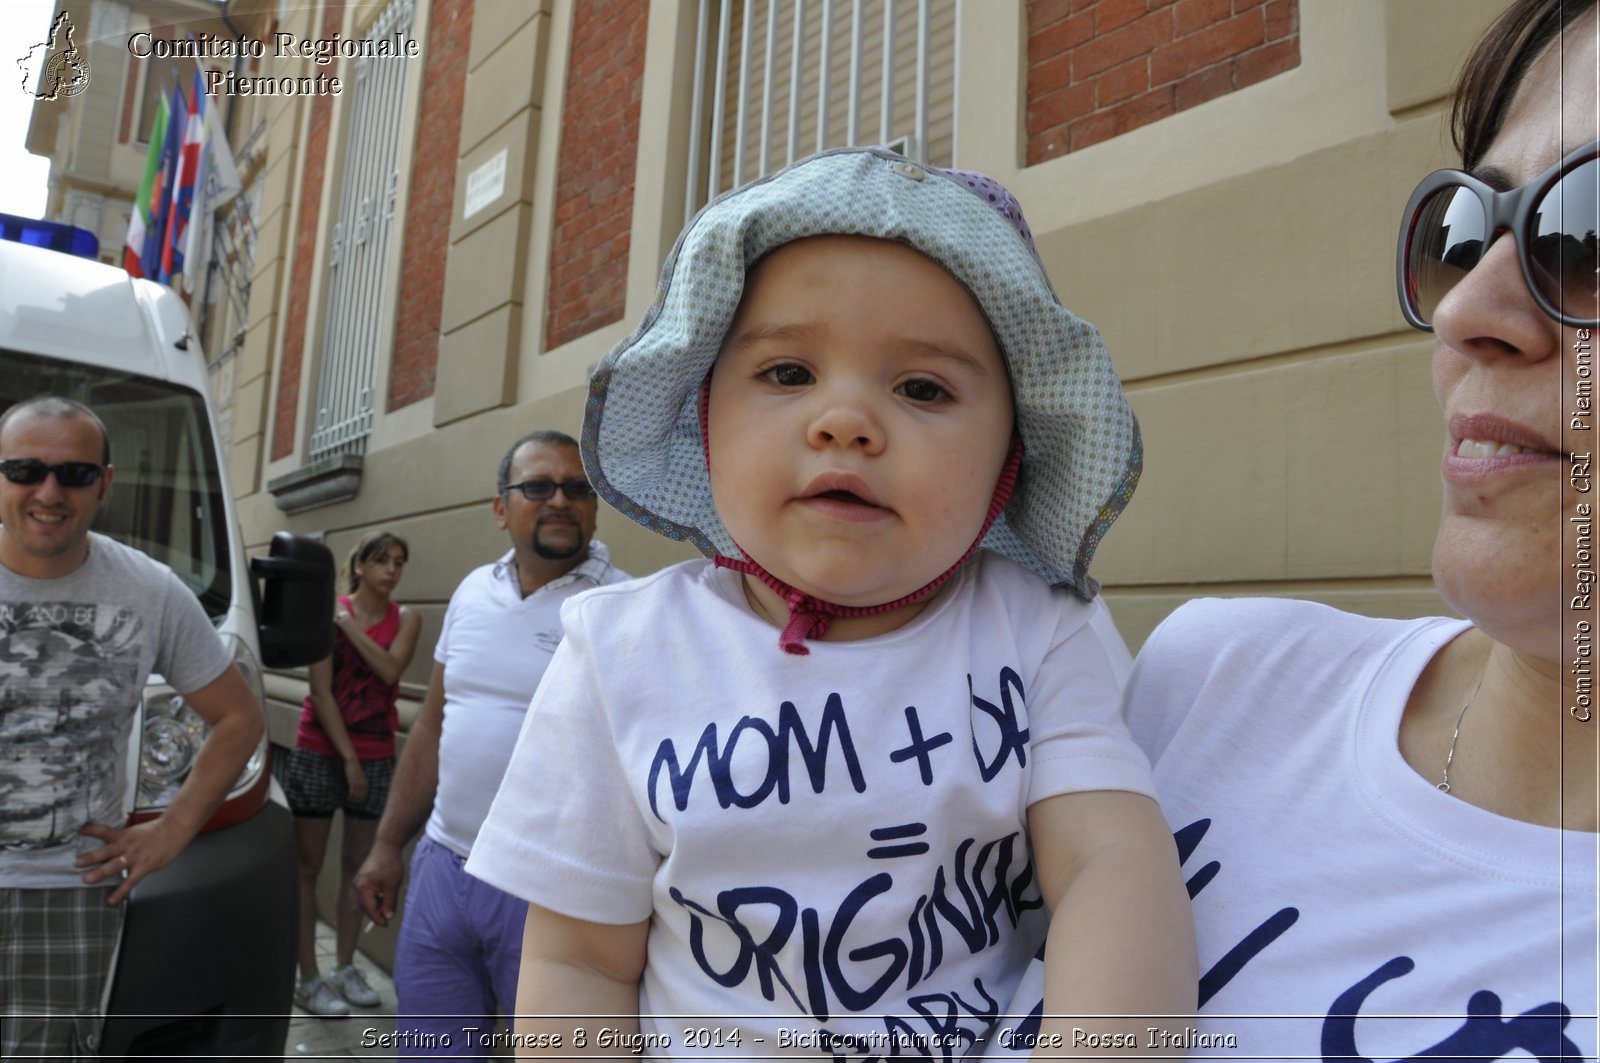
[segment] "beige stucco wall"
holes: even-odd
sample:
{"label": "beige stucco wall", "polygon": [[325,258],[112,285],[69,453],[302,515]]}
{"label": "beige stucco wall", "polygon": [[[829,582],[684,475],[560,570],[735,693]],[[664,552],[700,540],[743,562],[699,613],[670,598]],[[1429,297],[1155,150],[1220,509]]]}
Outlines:
{"label": "beige stucco wall", "polygon": [[[262,101],[251,110],[250,121],[266,121],[272,136],[265,165],[252,326],[241,356],[236,398],[250,409],[236,420],[231,456],[247,542],[260,549],[279,528],[323,535],[338,559],[370,528],[385,527],[408,538],[413,556],[399,595],[424,615],[419,651],[404,679],[417,693],[431,668],[431,652],[450,593],[467,571],[504,553],[508,541],[493,523],[490,508],[496,465],[509,442],[536,427],[578,433],[587,371],[630,326],[621,323],[552,352],[543,351],[544,271],[554,199],[554,148],[560,129],[559,103],[567,66],[565,52],[550,45],[570,35],[571,4],[526,5],[484,0],[475,5],[449,248],[407,248],[398,228],[395,254],[448,255],[436,394],[393,413],[379,403],[358,496],[293,516],[278,511],[265,482],[300,467],[306,432],[298,433],[296,455],[271,462],[267,457],[290,274],[309,105]],[[668,543],[604,510],[598,531],[626,567],[641,573],[692,555],[681,545]],[[505,192],[468,218],[463,217],[467,176],[502,149],[507,152]],[[315,394],[320,315],[313,314],[307,328],[307,357],[301,373],[301,425]],[[317,257],[323,261],[337,201],[337,184],[330,178],[324,188]],[[656,260],[672,234],[634,238]],[[347,30],[367,22],[372,4],[347,14]],[[321,307],[323,269],[312,280],[311,305]],[[312,34],[310,11],[286,31]],[[415,145],[406,144],[400,166],[408,169]],[[414,34],[426,27],[423,3]],[[336,109],[334,143],[342,116]]]}
{"label": "beige stucco wall", "polygon": [[[956,164],[991,172],[1017,191],[1064,302],[1102,328],[1145,429],[1147,468],[1138,496],[1102,547],[1096,567],[1130,644],[1136,647],[1166,612],[1195,594],[1286,593],[1391,616],[1440,611],[1427,571],[1437,504],[1438,418],[1428,386],[1428,340],[1407,330],[1394,305],[1392,266],[1395,219],[1417,178],[1449,160],[1443,100],[1461,53],[1501,5],[1498,0],[1301,0],[1301,66],[1285,74],[1078,153],[1024,169],[1020,125],[1025,18],[1020,2],[962,5]],[[401,595],[424,611],[423,648],[407,679],[421,682],[445,601],[462,574],[505,548],[487,512],[494,466],[506,442],[534,426],[578,430],[587,371],[639,320],[653,294],[658,266],[680,225],[693,9],[675,0],[651,0],[626,315],[622,321],[554,350],[543,350],[544,285],[573,0],[524,7],[480,0],[475,13],[436,397],[378,420],[360,493],[354,500],[286,517],[258,485],[299,463],[262,461],[289,258],[303,117],[278,107],[267,163],[260,287],[238,387],[251,390],[234,439],[237,470],[260,469],[241,508],[249,540],[262,544],[277,527],[325,533],[337,553],[373,525],[410,537],[414,556]],[[600,531],[623,566],[640,573],[690,555],[603,510]],[[468,220],[461,217],[466,174],[502,149],[509,153],[505,195]],[[314,359],[308,359],[301,390],[314,390]],[[338,209],[330,186],[322,210]]]}
{"label": "beige stucco wall", "polygon": [[1020,84],[980,73],[1003,67],[1026,31],[1020,6],[996,5],[963,25],[963,69],[957,164],[995,172],[1024,202],[1043,258],[1066,304],[1101,328],[1144,428],[1147,470],[1132,504],[1099,551],[1096,567],[1124,634],[1135,648],[1170,610],[1196,594],[1275,594],[1312,598],[1361,612],[1405,617],[1444,611],[1428,573],[1438,505],[1442,425],[1429,388],[1429,340],[1405,327],[1394,300],[1393,264],[1396,225],[1405,200],[1421,175],[1450,161],[1445,116],[1449,83],[1466,49],[1504,4],[1489,0],[1301,0],[1301,66],[1277,77],[1075,154],[1021,169]]}
{"label": "beige stucco wall", "polygon": [[[1135,649],[1169,611],[1196,594],[1289,594],[1383,615],[1411,616],[1443,609],[1427,573],[1438,500],[1439,418],[1429,391],[1428,340],[1406,329],[1394,303],[1392,272],[1395,220],[1422,174],[1449,161],[1444,99],[1459,58],[1504,0],[1302,0],[1299,68],[1085,150],[1029,168],[1021,165],[1026,22],[1022,0],[965,0],[960,27],[955,165],[988,171],[1017,192],[1063,301],[1102,329],[1145,430],[1147,472],[1133,504],[1102,546],[1096,566],[1125,636]],[[507,548],[488,511],[496,462],[509,441],[534,427],[578,432],[588,371],[640,319],[653,295],[659,266],[682,224],[695,6],[690,0],[651,0],[624,319],[552,351],[542,341],[567,53],[576,0],[476,0],[448,248],[407,248],[398,211],[392,253],[446,256],[447,278],[435,396],[390,413],[380,400],[358,496],[290,517],[276,509],[265,482],[300,467],[316,385],[328,238],[339,208],[337,174],[349,99],[337,100],[317,232],[295,454],[275,462],[268,457],[291,286],[311,100],[237,99],[235,144],[260,127],[246,175],[257,198],[258,237],[245,341],[219,381],[228,412],[229,462],[247,540],[258,551],[278,528],[322,534],[341,557],[363,531],[384,526],[409,538],[413,555],[400,596],[425,617],[419,652],[405,679],[419,693],[449,594],[464,574]],[[63,181],[136,187],[143,149],[107,146],[124,60],[101,44],[93,54],[97,92],[71,120],[48,126]],[[640,574],[692,555],[602,509],[599,532],[623,567]],[[463,217],[467,175],[502,151],[508,154],[504,193],[470,218]],[[240,20],[279,15],[283,31],[316,37],[321,13],[313,6],[245,2],[232,7]],[[409,174],[420,69],[409,90],[401,169]],[[359,33],[383,4],[364,0],[346,8],[344,33]],[[292,698],[273,706],[275,736],[292,727]],[[430,0],[419,0],[413,36],[425,37]],[[118,236],[126,215],[104,222]]]}

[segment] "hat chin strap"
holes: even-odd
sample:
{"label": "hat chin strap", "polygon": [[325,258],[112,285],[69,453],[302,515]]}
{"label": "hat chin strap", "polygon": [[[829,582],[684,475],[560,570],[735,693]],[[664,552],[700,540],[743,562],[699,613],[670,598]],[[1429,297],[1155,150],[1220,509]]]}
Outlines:
{"label": "hat chin strap", "polygon": [[872,606],[844,606],[808,595],[774,576],[742,548],[743,559],[714,555],[713,562],[716,567],[730,569],[756,577],[782,598],[789,607],[789,619],[779,634],[779,645],[784,652],[796,655],[810,655],[804,641],[824,637],[833,617],[856,618],[879,615],[920,601],[932,595],[954,576],[976,551],[992,526],[1004,510],[1015,488],[1023,454],[1022,437],[1015,436],[990,501],[985,521],[973,542],[958,560],[933,580],[907,595],[892,601]]}

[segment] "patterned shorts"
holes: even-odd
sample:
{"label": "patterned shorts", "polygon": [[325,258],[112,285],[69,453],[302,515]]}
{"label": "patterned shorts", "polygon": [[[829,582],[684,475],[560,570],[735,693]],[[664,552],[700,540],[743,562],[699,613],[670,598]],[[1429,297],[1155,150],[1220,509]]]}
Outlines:
{"label": "patterned shorts", "polygon": [[42,889],[0,888],[0,990],[0,1060],[37,1056],[66,1060],[88,1059],[97,1056],[106,997],[123,921],[124,905],[108,907],[105,900],[120,882],[81,888]]}
{"label": "patterned shorts", "polygon": [[393,779],[396,761],[394,757],[360,761],[369,786],[365,801],[358,804],[348,802],[346,779],[342,759],[294,747],[289,750],[287,756],[274,758],[274,769],[291,810],[296,817],[329,818],[340,808],[351,819],[377,819],[381,817]]}

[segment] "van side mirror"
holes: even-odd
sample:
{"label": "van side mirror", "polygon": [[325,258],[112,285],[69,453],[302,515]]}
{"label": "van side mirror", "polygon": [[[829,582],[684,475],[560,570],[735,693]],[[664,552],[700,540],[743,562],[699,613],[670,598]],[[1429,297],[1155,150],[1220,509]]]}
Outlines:
{"label": "van side mirror", "polygon": [[267,557],[251,557],[251,576],[260,581],[258,620],[260,652],[264,666],[272,668],[303,667],[330,655],[333,647],[333,612],[335,568],[331,552],[323,543],[282,531],[275,534]]}

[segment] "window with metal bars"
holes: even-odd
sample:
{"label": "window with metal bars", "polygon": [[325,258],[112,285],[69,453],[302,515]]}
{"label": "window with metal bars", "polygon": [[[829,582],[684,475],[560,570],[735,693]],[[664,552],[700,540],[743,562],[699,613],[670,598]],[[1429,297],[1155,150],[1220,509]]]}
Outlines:
{"label": "window with metal bars", "polygon": [[750,182],[812,152],[839,146],[881,144],[930,165],[953,166],[956,134],[954,108],[958,39],[955,31],[961,0],[699,0],[696,22],[696,56],[691,121],[696,134],[688,162],[685,217],[722,192]]}
{"label": "window with metal bars", "polygon": [[[349,61],[353,70],[345,82],[351,97],[337,217],[326,264],[327,299],[315,417],[308,455],[312,460],[334,454],[363,454],[372,423],[374,376],[379,351],[388,347],[383,331],[391,270],[389,261],[399,175],[405,95],[411,63],[403,56],[362,55]],[[414,0],[393,0],[367,31],[364,39],[375,40],[399,33],[408,36],[414,17]]]}

